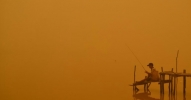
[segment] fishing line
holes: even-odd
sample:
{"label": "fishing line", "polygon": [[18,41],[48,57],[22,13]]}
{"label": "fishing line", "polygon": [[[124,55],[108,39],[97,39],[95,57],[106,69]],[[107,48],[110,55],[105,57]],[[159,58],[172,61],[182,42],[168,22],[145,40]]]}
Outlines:
{"label": "fishing line", "polygon": [[147,71],[145,69],[139,60],[133,52],[127,45],[126,43],[126,45],[135,57],[141,65],[144,70]]}

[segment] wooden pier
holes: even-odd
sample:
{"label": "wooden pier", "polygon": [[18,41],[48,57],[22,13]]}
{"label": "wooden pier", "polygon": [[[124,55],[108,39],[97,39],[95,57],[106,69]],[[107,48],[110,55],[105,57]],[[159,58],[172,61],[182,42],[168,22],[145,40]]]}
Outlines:
{"label": "wooden pier", "polygon": [[171,94],[175,95],[177,91],[177,79],[180,77],[182,77],[183,81],[183,94],[186,95],[186,79],[187,77],[191,77],[191,74],[190,73],[186,73],[186,70],[183,70],[183,73],[174,73],[176,72],[172,73],[166,73],[163,75],[169,75],[169,77],[173,78],[171,79],[174,86],[171,87],[171,91],[172,89]]}
{"label": "wooden pier", "polygon": [[161,72],[160,75],[161,79],[160,77],[161,83],[160,85],[161,89],[160,87],[161,93],[165,94],[164,93],[164,85],[163,80],[165,80],[165,76],[168,75],[169,77],[169,94],[171,94],[175,95],[177,91],[177,79],[178,77],[182,77],[183,79],[183,93],[185,96],[186,92],[186,79],[187,77],[191,77],[191,73],[186,73],[186,70],[183,70],[183,73],[177,73],[172,71],[170,72],[165,71],[167,72]]}
{"label": "wooden pier", "polygon": [[[165,83],[169,84],[168,90],[169,88],[169,92],[170,94],[173,90],[173,77],[170,75],[175,72],[173,72],[173,67],[171,71],[163,71],[163,67],[161,67],[161,72],[159,73],[160,79],[159,78],[160,89],[160,93],[163,94],[164,94],[164,84],[167,84]],[[168,75],[169,76],[167,80],[165,76]]]}
{"label": "wooden pier", "polygon": [[[158,82],[158,83],[160,86],[160,93],[163,94],[164,94],[164,89],[165,91],[164,85],[167,84],[168,84],[168,87],[169,95],[176,95],[177,89],[177,79],[180,77],[182,77],[183,81],[183,93],[185,97],[186,93],[186,79],[187,77],[191,77],[191,73],[186,73],[186,69],[185,71],[184,69],[182,73],[173,72],[173,68],[169,71],[163,71],[163,67],[161,67],[161,72],[159,74],[160,77],[159,81],[155,81],[153,82]],[[144,90],[147,91],[152,82],[153,81],[150,81],[142,83],[131,85],[133,86],[133,90],[135,90],[135,87],[138,85],[142,85],[144,86]],[[134,83],[135,81],[135,73],[136,67],[135,65],[134,74]]]}

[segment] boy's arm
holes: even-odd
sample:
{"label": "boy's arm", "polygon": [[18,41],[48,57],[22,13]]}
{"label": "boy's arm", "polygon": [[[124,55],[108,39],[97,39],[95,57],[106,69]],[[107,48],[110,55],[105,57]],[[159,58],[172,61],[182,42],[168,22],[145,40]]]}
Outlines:
{"label": "boy's arm", "polygon": [[152,74],[147,71],[144,72],[147,73],[149,75],[150,75]]}

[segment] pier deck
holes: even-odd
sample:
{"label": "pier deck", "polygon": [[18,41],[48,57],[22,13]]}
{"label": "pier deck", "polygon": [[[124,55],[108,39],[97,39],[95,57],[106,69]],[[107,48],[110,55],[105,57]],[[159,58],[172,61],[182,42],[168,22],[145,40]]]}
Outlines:
{"label": "pier deck", "polygon": [[[156,82],[158,82],[160,86],[160,93],[163,94],[164,94],[164,84],[168,83],[169,84],[168,88],[169,90],[169,94],[175,95],[175,94],[177,90],[177,78],[182,77],[183,79],[183,93],[185,96],[186,92],[186,77],[191,77],[191,73],[186,73],[186,69],[185,71],[184,69],[182,73],[173,72],[173,67],[171,71],[163,71],[163,67],[161,67],[161,72],[159,73],[160,77],[159,81],[149,81],[141,83],[129,85],[132,86],[133,86],[133,91],[137,85],[142,85],[144,86],[144,90],[148,90],[149,86],[150,88],[151,83]],[[134,84],[135,82],[135,70],[134,72]],[[165,76],[168,76],[168,78],[167,80]],[[136,67],[135,65],[135,69],[136,71]]]}
{"label": "pier deck", "polygon": [[[186,77],[191,77],[191,73],[186,73],[186,69],[185,71],[184,69],[182,73],[178,72],[172,72],[174,71],[168,72],[170,71],[165,71],[160,73],[160,75],[163,79],[167,74],[169,76],[169,80],[171,81],[169,84],[169,93],[175,95],[175,94],[177,91],[177,79],[178,77],[182,77],[183,79],[183,93],[185,96],[186,92]],[[164,93],[164,87],[162,83],[161,86],[162,84],[162,89],[161,87],[162,90],[163,95]]]}

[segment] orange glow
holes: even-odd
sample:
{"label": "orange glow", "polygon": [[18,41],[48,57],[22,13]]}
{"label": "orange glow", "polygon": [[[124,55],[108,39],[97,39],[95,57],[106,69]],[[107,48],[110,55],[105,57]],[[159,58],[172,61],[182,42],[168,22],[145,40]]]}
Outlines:
{"label": "orange glow", "polygon": [[[126,100],[132,98],[132,87],[127,86],[133,82],[133,69],[136,64],[137,68],[137,80],[142,79],[145,74],[140,64],[126,46],[125,43],[131,48],[146,69],[149,70],[146,64],[153,62],[156,69],[160,70],[163,66],[165,71],[176,67],[176,56],[177,50],[179,50],[178,65],[178,71],[182,72],[185,68],[187,72],[191,72],[191,39],[191,0],[180,0],[114,0],[29,0],[0,0],[0,48],[0,99],[3,100]],[[160,91],[156,83],[152,88],[156,91]],[[191,93],[189,85],[187,89],[188,94]],[[158,99],[157,92],[152,95]]]}

